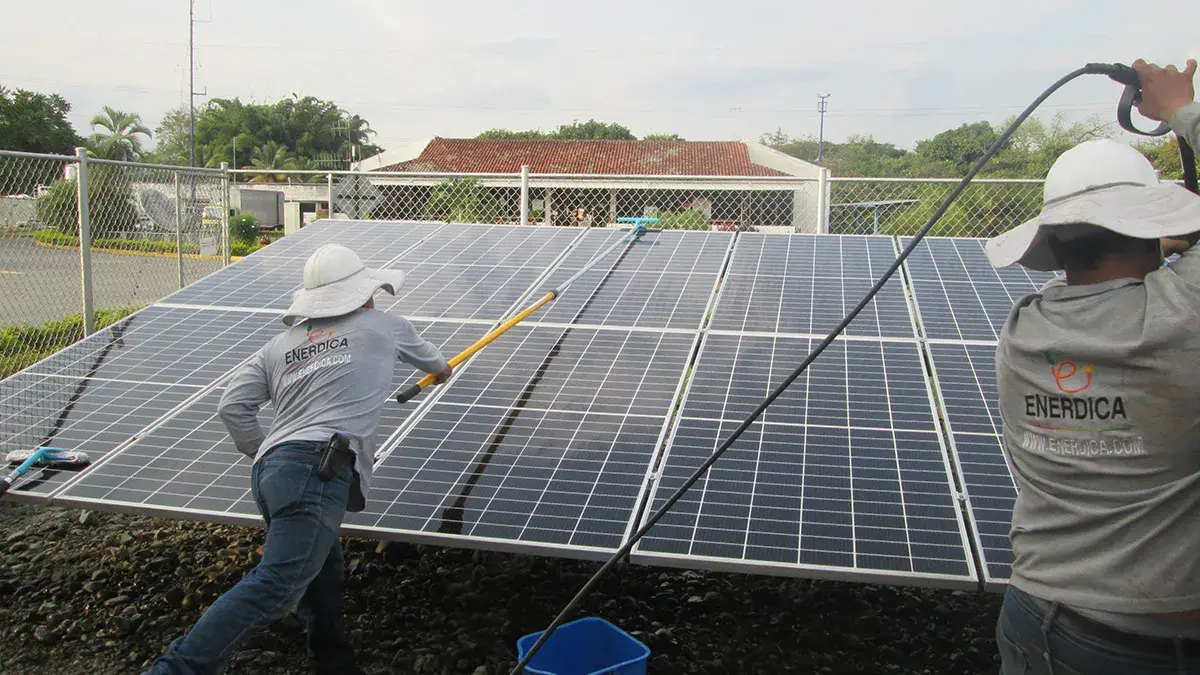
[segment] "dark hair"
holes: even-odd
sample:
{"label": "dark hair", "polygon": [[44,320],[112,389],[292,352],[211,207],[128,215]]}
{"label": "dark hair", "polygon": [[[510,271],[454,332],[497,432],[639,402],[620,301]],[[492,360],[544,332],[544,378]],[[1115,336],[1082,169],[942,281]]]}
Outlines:
{"label": "dark hair", "polygon": [[1053,235],[1048,236],[1048,244],[1062,268],[1078,266],[1091,270],[1096,270],[1103,261],[1114,254],[1136,252],[1151,254],[1159,251],[1160,243],[1159,239],[1142,239],[1128,236],[1107,230],[1097,229],[1096,233],[1091,233],[1064,241]]}

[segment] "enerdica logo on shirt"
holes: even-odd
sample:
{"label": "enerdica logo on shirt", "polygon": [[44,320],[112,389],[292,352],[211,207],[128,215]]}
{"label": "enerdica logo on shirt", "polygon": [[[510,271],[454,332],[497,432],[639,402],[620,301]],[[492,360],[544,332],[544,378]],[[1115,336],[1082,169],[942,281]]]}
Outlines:
{"label": "enerdica logo on shirt", "polygon": [[[1063,395],[1059,396],[1033,392],[1024,396],[1026,416],[1033,419],[1103,421],[1128,419],[1122,396],[1092,396],[1082,395],[1092,387],[1096,369],[1091,363],[1080,366],[1073,360],[1058,360],[1047,351],[1045,357],[1056,388]],[[1035,425],[1053,429],[1067,429],[1063,427]]]}
{"label": "enerdica logo on shirt", "polygon": [[298,364],[308,359],[337,349],[345,348],[349,345],[346,337],[336,338],[332,329],[315,329],[306,334],[307,344],[296,347],[288,351],[285,356],[285,364],[289,365]]}

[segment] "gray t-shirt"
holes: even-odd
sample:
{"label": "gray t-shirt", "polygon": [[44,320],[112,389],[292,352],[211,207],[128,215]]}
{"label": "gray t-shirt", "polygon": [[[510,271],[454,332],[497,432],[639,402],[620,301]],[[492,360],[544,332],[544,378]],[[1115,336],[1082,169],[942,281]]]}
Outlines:
{"label": "gray t-shirt", "polygon": [[997,352],[999,406],[1004,423],[1004,445],[1019,493],[1012,517],[1011,541],[1015,557],[1010,583],[1032,595],[1082,609],[1121,614],[1163,614],[1200,609],[1200,407],[1200,248],[1140,279],[1121,279],[1093,285],[1069,286],[1060,278],[1017,303],[1003,330]]}
{"label": "gray t-shirt", "polygon": [[[351,511],[361,510],[368,493],[374,459],[376,430],[383,407],[389,403],[397,361],[403,361],[427,373],[442,372],[448,364],[438,347],[423,339],[407,319],[372,309],[362,309],[337,317],[307,320],[274,337],[234,373],[219,404],[219,413],[239,451],[258,460],[271,448],[283,442],[299,440],[327,441],[336,431],[349,438],[354,451],[359,495],[351,494]],[[257,418],[258,409],[269,400],[274,408],[274,419],[269,433],[264,435]]]}

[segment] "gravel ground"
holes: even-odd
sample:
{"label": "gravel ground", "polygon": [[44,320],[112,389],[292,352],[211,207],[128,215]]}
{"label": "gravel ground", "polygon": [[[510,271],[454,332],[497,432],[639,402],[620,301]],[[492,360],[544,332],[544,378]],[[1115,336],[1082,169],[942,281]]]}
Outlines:
{"label": "gravel ground", "polygon": [[[895,673],[936,674],[997,673],[993,634],[1000,596],[624,566],[613,573],[589,599],[580,615],[600,615],[632,633],[652,648],[649,673]],[[196,620],[203,609],[254,565],[263,536],[259,530],[25,505],[2,502],[0,516],[0,673],[51,675],[137,673]],[[368,672],[503,675],[515,664],[515,643],[521,635],[542,629],[598,566],[588,563],[347,539],[346,619],[363,666]],[[228,675],[307,673],[301,630],[290,615],[257,637],[236,654]]]}

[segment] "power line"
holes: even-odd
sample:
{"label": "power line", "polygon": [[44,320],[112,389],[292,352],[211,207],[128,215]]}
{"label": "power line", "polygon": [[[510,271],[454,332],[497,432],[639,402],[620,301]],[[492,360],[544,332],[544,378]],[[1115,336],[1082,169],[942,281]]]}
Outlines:
{"label": "power line", "polygon": [[[514,113],[673,113],[693,115],[699,112],[729,115],[731,107],[723,105],[675,107],[525,107],[454,104],[401,104],[380,100],[361,100],[337,98],[336,102],[343,105],[369,106],[384,110],[427,112],[440,112],[448,110],[483,111]],[[833,118],[883,115],[916,117],[998,113],[1013,110],[1020,110],[1019,106],[1001,105],[976,105],[978,106],[843,109],[827,112]],[[53,85],[128,91],[143,94],[174,91],[170,88],[93,82],[81,82],[0,74],[0,79]],[[779,113],[812,118],[821,114],[809,108],[777,107],[736,106],[740,113]],[[1073,104],[1046,104],[1041,107],[1067,111],[1110,110],[1112,101]],[[198,95],[205,96],[206,92],[201,91]]]}

